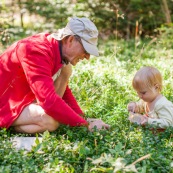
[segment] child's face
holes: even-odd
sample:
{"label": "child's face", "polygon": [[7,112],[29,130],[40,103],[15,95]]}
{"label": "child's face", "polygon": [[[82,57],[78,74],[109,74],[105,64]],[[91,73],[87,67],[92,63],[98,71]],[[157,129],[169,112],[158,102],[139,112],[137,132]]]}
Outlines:
{"label": "child's face", "polygon": [[152,88],[140,89],[139,90],[137,89],[136,91],[140,99],[141,99],[146,102],[150,102],[154,101],[159,94],[160,94],[157,88],[153,86]]}

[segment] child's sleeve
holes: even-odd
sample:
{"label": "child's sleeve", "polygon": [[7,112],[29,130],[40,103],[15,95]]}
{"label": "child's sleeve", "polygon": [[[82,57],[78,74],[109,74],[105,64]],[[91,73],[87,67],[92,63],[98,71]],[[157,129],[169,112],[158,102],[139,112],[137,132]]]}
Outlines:
{"label": "child's sleeve", "polygon": [[164,128],[169,126],[173,126],[173,108],[169,105],[162,105],[160,106],[161,105],[157,106],[156,112],[159,118],[158,119],[154,118],[148,118],[148,124],[155,125],[161,128]]}

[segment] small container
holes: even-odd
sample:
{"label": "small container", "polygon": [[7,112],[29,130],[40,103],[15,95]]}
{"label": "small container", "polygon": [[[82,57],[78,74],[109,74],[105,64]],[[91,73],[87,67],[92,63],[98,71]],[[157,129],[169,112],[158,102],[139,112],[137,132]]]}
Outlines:
{"label": "small container", "polygon": [[141,124],[142,120],[142,115],[137,113],[130,112],[129,115],[128,120],[129,118],[130,122],[137,123],[138,125]]}

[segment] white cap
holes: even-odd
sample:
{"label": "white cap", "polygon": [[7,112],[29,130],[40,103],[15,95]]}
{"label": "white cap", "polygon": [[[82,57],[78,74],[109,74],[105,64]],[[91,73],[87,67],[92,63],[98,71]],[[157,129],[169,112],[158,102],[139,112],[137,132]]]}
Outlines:
{"label": "white cap", "polygon": [[51,34],[51,36],[57,40],[61,40],[65,37],[69,35],[78,35],[81,39],[84,49],[90,54],[95,56],[99,56],[97,45],[98,37],[98,31],[94,23],[92,22],[87,18],[82,18],[74,17],[70,19],[70,20],[67,24],[65,28],[60,29],[55,33]]}

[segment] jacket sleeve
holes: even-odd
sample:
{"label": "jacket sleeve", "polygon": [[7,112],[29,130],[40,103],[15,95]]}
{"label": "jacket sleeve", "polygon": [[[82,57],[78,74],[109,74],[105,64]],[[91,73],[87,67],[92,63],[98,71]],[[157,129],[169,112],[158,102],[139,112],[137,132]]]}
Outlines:
{"label": "jacket sleeve", "polygon": [[62,98],[77,114],[82,115],[84,114],[80,107],[79,106],[71,90],[67,84],[67,86],[65,92]]}
{"label": "jacket sleeve", "polygon": [[23,51],[25,52],[19,52],[20,54],[21,63],[29,85],[31,89],[34,94],[39,105],[45,110],[46,114],[53,117],[55,119],[60,123],[67,125],[74,126],[83,126],[81,125],[87,126],[88,123],[81,117],[67,104],[66,104],[64,100],[57,95],[55,90],[54,85],[52,78],[52,70],[54,65],[53,64],[52,57],[54,56],[51,49],[49,46],[41,45],[28,45]]}

